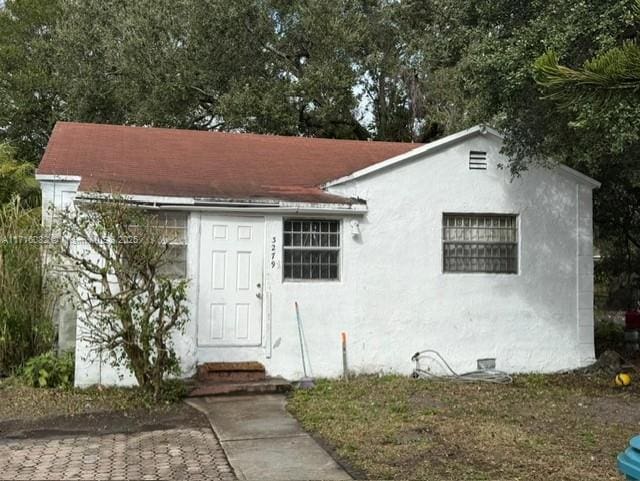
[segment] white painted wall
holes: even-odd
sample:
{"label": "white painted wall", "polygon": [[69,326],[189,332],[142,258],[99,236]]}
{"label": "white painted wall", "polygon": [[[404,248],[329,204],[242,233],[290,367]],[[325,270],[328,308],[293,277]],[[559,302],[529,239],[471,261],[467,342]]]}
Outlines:
{"label": "white painted wall", "polygon": [[[114,369],[110,364],[108,353],[98,351],[82,339],[87,325],[83,321],[83,313],[75,311],[68,302],[63,302],[60,309],[55,314],[59,326],[60,336],[59,342],[62,349],[75,349],[75,386],[84,387],[97,384],[130,386],[137,384],[133,374],[125,369]],[[52,209],[62,210],[68,208],[72,208],[80,184],[78,180],[51,179],[47,176],[39,179],[42,192],[43,219],[46,224],[51,222],[54,214]],[[186,375],[191,375],[195,370],[195,340],[187,336],[176,335],[173,340],[182,360],[182,368]],[[189,287],[189,306],[190,312],[195,312],[195,305],[191,305],[191,300],[195,299],[194,282]],[[196,251],[189,251],[188,268],[189,277],[193,277],[193,256]],[[189,238],[197,235],[190,231]],[[191,223],[190,228],[198,225]]]}
{"label": "white painted wall", "polygon": [[[577,183],[573,177],[545,170],[534,170],[513,181],[508,172],[498,169],[496,164],[507,161],[499,153],[501,145],[497,137],[477,136],[427,158],[408,163],[332,188],[335,193],[367,199],[369,212],[361,222],[361,238],[353,239],[344,228],[343,276],[340,283],[282,283],[280,266],[269,271],[272,300],[273,341],[281,340],[267,364],[270,371],[294,378],[300,375],[293,303],[299,301],[309,344],[309,353],[316,376],[337,376],[341,371],[340,331],[348,331],[350,367],[360,372],[387,371],[410,373],[412,353],[426,348],[437,349],[458,370],[474,370],[476,358],[497,357],[497,368],[509,371],[553,371],[581,366],[593,361],[593,288],[591,187]],[[476,274],[442,274],[441,224],[443,212],[514,213],[520,216],[520,271],[518,275]],[[488,171],[470,171],[467,165],[469,150],[487,150],[490,164]],[[268,219],[268,231],[281,242],[280,219]]]}
{"label": "white painted wall", "polygon": [[[554,371],[584,366],[593,360],[592,187],[563,171],[533,170],[514,180],[496,165],[507,161],[500,154],[500,140],[491,135],[478,135],[417,160],[407,162],[331,188],[331,192],[367,199],[368,213],[359,218],[361,236],[351,237],[348,218],[344,218],[341,281],[282,282],[282,215],[265,214],[265,279],[262,346],[254,348],[199,348],[195,343],[197,326],[197,282],[191,282],[192,319],[179,346],[186,374],[192,374],[197,362],[255,360],[263,362],[270,374],[297,380],[302,374],[294,301],[299,303],[312,371],[315,376],[339,376],[342,370],[340,332],[347,331],[349,367],[357,372],[412,372],[411,355],[426,348],[436,349],[459,371],[475,369],[476,358],[497,357],[497,368],[511,372]],[[443,213],[511,213],[520,215],[520,267],[518,275],[494,274],[443,274],[442,267],[441,223]],[[189,225],[189,275],[194,279],[206,274],[199,264],[199,224],[202,212],[192,212]],[[85,365],[78,359],[77,384],[120,382],[109,368]],[[487,150],[490,168],[486,171],[468,170],[468,150]],[[79,344],[76,351],[81,359],[84,347]],[[272,264],[270,254],[272,248],[276,251]]]}
{"label": "white painted wall", "polygon": [[[62,208],[71,205],[76,194],[79,184],[79,180],[67,180],[57,179],[41,183],[43,211],[43,224],[48,225],[51,223],[53,212],[50,207],[55,206]],[[54,319],[57,324],[58,336],[58,348],[62,351],[76,350],[76,320],[77,314],[70,302],[66,299],[62,298],[57,303],[54,315]]]}

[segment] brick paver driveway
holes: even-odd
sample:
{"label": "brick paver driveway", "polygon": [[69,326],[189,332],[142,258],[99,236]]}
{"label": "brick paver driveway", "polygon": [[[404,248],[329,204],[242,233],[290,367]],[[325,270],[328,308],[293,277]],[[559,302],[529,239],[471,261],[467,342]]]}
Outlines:
{"label": "brick paver driveway", "polygon": [[188,428],[159,430],[127,434],[112,434],[89,436],[62,435],[55,437],[19,439],[0,439],[0,480],[115,480],[119,479],[172,480],[231,480],[235,479],[224,452],[210,428]]}

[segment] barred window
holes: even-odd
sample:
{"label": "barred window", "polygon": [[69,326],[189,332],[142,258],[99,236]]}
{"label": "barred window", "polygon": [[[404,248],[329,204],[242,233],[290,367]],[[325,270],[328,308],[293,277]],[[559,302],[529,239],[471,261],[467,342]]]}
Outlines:
{"label": "barred window", "polygon": [[517,215],[511,215],[454,214],[444,214],[442,235],[443,243],[443,272],[483,273],[507,273],[514,274],[518,272],[518,238]]}
{"label": "barred window", "polygon": [[284,280],[339,280],[340,233],[340,221],[332,220],[289,219],[284,221],[283,239],[284,275]]}

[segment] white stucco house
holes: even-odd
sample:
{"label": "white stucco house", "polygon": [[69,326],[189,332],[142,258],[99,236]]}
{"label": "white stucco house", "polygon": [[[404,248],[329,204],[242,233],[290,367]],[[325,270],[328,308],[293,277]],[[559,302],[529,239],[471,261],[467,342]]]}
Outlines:
{"label": "white stucco house", "polygon": [[[500,134],[481,125],[427,144],[349,141],[68,123],[57,123],[38,171],[45,212],[50,204],[61,208],[95,192],[117,191],[135,202],[163,212],[181,236],[175,251],[175,270],[190,279],[190,320],[185,335],[176,341],[186,376],[192,374],[198,364],[213,361],[260,361],[269,374],[297,380],[303,374],[294,302],[298,302],[310,366],[314,376],[339,376],[342,371],[341,332],[347,333],[349,368],[356,372],[412,372],[411,355],[425,348],[437,349],[457,370],[474,370],[477,358],[497,358],[497,369],[513,372],[548,372],[584,366],[594,360],[593,317],[592,192],[599,182],[565,166],[532,169],[515,179],[497,164],[505,163]],[[126,383],[105,362],[84,360],[87,346],[76,340],[77,385]],[[66,315],[68,325],[75,326],[75,312]]]}

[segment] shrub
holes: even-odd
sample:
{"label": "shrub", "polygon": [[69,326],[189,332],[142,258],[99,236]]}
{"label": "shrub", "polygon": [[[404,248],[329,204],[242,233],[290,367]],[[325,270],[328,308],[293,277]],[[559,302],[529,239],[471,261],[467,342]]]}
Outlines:
{"label": "shrub", "polygon": [[75,210],[60,211],[56,218],[56,228],[60,233],[59,253],[61,266],[67,266],[66,285],[78,306],[84,314],[82,324],[77,327],[81,339],[90,345],[93,351],[107,352],[112,366],[127,368],[133,373],[139,385],[152,393],[154,400],[159,400],[166,375],[180,373],[180,365],[172,340],[172,335],[183,331],[188,315],[186,289],[188,280],[172,278],[165,269],[171,262],[172,238],[167,237],[172,230],[159,224],[150,213],[128,203],[124,198],[115,197],[105,201],[90,202]]}
{"label": "shrub", "polygon": [[178,402],[184,398],[187,394],[187,387],[184,381],[180,379],[168,379],[163,382],[160,391],[159,398],[156,400],[161,400],[169,404]]}
{"label": "shrub", "polygon": [[608,350],[612,350],[618,352],[622,352],[624,349],[624,330],[623,326],[611,320],[601,320],[596,323],[594,336],[596,356],[598,357],[600,354]]}
{"label": "shrub", "polygon": [[18,161],[15,156],[15,150],[6,143],[0,143],[0,205],[12,202],[18,195],[20,199],[20,205],[26,207],[37,207],[40,203],[40,191],[38,183],[34,176],[35,172],[35,167],[32,163]]}
{"label": "shrub", "polygon": [[15,196],[11,202],[0,206],[0,372],[8,374],[20,368],[28,358],[51,350],[53,345],[54,331],[52,320],[55,298],[51,282],[45,282],[46,274],[42,256],[42,243],[39,239],[42,233],[39,210],[22,207],[20,198]]}
{"label": "shrub", "polygon": [[74,357],[72,352],[68,352],[58,356],[52,352],[33,357],[27,361],[21,375],[30,386],[44,388],[69,388],[73,386],[74,372]]}

